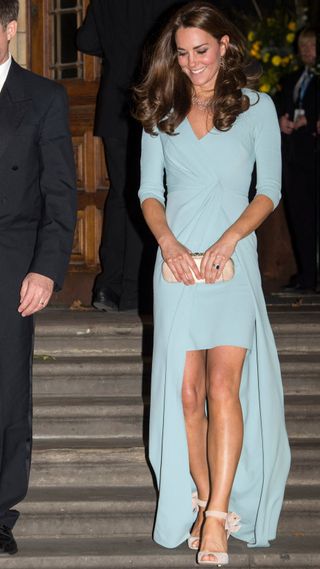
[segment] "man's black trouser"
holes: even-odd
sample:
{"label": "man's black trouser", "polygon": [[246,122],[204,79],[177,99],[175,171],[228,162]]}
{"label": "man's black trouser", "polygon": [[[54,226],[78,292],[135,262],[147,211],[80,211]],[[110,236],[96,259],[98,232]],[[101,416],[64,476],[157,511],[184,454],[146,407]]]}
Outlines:
{"label": "man's black trouser", "polygon": [[297,160],[288,162],[284,161],[284,203],[287,215],[289,228],[291,236],[298,269],[298,275],[300,286],[307,288],[314,288],[316,284],[316,217],[317,213],[316,208],[316,187],[316,154],[311,150],[305,161]]}
{"label": "man's black trouser", "polygon": [[120,309],[139,305],[141,308],[141,299],[145,300],[152,297],[152,272],[154,249],[150,233],[146,226],[142,214],[137,194],[139,188],[140,174],[140,157],[141,129],[137,126],[130,128],[128,136],[120,138],[103,138],[110,184],[110,188],[105,207],[103,229],[100,250],[100,256],[102,271],[97,277],[94,288],[109,290],[119,297]]}
{"label": "man's black trouser", "polygon": [[12,528],[17,520],[20,513],[13,508],[24,498],[27,493],[30,469],[32,442],[32,411],[31,372],[33,345],[33,317],[22,318],[17,312],[19,301],[19,289],[15,283],[12,287],[11,285],[0,286],[0,523]]}
{"label": "man's black trouser", "polygon": [[[104,140],[105,153],[110,183],[110,188],[105,207],[103,231],[100,249],[102,272],[97,278],[95,285],[96,290],[103,288],[114,292],[119,298],[121,304],[137,304],[138,298],[138,280],[142,249],[142,240],[136,228],[139,213],[137,196],[138,186],[134,173],[128,173],[128,164],[127,139],[115,139],[109,138]],[[131,191],[133,195],[129,196]]]}

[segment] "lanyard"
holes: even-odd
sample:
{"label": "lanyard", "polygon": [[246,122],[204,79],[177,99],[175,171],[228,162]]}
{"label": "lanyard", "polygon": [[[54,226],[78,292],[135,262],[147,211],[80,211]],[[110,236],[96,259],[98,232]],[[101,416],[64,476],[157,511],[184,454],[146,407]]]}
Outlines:
{"label": "lanyard", "polygon": [[311,72],[307,69],[306,69],[300,79],[300,80],[297,85],[298,89],[297,103],[300,109],[303,105],[303,99],[306,91],[311,80],[313,76],[312,72]]}

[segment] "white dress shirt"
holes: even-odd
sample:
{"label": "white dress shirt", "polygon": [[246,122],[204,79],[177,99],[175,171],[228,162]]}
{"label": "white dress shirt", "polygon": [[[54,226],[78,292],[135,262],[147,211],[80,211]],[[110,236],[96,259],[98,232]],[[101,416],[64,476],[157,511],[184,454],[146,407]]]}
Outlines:
{"label": "white dress shirt", "polygon": [[11,54],[9,54],[9,58],[3,63],[0,66],[0,93],[7,78],[11,64],[12,60],[12,58]]}

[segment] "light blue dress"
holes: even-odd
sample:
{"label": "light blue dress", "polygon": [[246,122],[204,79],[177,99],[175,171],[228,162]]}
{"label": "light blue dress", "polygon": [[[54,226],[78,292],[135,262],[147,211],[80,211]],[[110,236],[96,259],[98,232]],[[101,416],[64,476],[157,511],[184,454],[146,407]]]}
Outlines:
{"label": "light blue dress", "polygon": [[[241,515],[241,530],[233,536],[245,541],[252,547],[267,546],[275,536],[290,464],[290,453],[285,425],[282,382],[277,352],[264,301],[258,264],[255,232],[240,241],[233,256],[236,274],[231,282],[186,286],[181,283],[169,284],[162,278],[161,267],[163,260],[159,249],[154,270],[154,340],[151,399],[149,454],[158,484],[159,496],[154,533],[155,542],[172,549],[188,538],[196,514],[193,510],[191,494],[196,489],[189,471],[188,451],[181,395],[186,350],[211,348],[217,345],[240,345],[248,348],[241,380],[240,394],[244,423],[244,443],[232,490],[229,509]],[[165,204],[163,178],[165,168],[167,187],[166,215],[169,226],[178,240],[193,251],[206,251],[242,213],[248,205],[248,193],[254,162],[257,167],[257,194],[267,195],[277,205],[280,198],[281,165],[280,160],[280,135],[276,113],[270,96],[245,89],[252,103],[249,109],[239,116],[229,131],[221,132],[213,129],[199,141],[186,117],[178,128],[174,137],[160,132],[157,137],[143,133],[142,148],[140,200],[154,198]]]}

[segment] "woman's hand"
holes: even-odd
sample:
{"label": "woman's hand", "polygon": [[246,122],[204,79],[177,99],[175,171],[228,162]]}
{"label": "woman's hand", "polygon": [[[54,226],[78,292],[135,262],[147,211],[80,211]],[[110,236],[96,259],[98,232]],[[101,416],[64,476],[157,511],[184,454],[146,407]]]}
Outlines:
{"label": "woman's hand", "polygon": [[207,284],[213,283],[220,278],[226,263],[233,254],[238,241],[236,237],[230,236],[226,233],[215,243],[211,247],[207,249],[203,257],[200,268],[202,278],[204,278]]}
{"label": "woman's hand", "polygon": [[195,284],[195,280],[193,274],[199,279],[202,277],[193,258],[189,249],[184,246],[172,236],[167,237],[159,240],[159,245],[161,249],[163,259],[165,260],[178,282],[182,282],[186,285]]}

